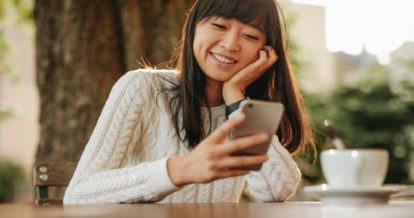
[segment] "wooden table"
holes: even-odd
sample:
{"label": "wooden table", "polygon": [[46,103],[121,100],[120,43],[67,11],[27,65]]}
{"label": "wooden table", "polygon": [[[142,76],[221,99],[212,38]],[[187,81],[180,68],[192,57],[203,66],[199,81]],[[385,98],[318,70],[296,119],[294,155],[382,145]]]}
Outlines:
{"label": "wooden table", "polygon": [[16,204],[12,204],[0,205],[0,218],[24,218],[28,217],[35,218],[64,217],[108,217],[125,218],[129,217],[150,218],[193,218],[197,217],[206,218],[212,217],[223,218],[324,218],[380,218],[384,217],[395,218],[414,218],[414,201],[408,202],[393,202],[388,204],[376,205],[324,205],[318,202],[299,202],[277,203],[242,203],[238,204],[232,203],[202,204],[126,204],[104,205],[72,206],[53,206],[41,207],[32,205]]}

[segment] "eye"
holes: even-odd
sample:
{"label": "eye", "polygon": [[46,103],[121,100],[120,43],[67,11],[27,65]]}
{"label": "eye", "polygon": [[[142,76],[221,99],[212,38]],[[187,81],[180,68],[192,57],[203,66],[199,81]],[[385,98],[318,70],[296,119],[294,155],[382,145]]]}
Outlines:
{"label": "eye", "polygon": [[226,28],[227,27],[223,25],[218,23],[211,23],[211,25],[218,29],[225,30]]}
{"label": "eye", "polygon": [[254,41],[258,41],[259,39],[260,38],[254,35],[246,34],[244,36],[249,40]]}

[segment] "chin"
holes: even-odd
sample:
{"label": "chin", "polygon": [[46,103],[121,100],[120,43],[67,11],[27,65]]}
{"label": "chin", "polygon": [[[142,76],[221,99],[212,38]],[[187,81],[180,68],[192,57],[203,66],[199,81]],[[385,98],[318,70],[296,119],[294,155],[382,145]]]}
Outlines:
{"label": "chin", "polygon": [[213,79],[219,82],[224,82],[222,83],[229,81],[232,77],[233,76],[228,77],[228,76],[224,77],[216,77],[216,79]]}
{"label": "chin", "polygon": [[213,82],[222,83],[226,82],[226,81],[230,80],[231,77],[216,76],[212,76],[206,75],[208,79],[209,80]]}

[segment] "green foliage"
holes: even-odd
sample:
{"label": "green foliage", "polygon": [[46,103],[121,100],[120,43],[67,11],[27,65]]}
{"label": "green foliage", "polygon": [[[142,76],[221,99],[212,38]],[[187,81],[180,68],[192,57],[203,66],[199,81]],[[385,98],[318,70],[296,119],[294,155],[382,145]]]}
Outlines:
{"label": "green foliage", "polygon": [[10,202],[11,201],[13,197],[13,193],[14,193],[18,185],[22,183],[24,180],[24,172],[23,168],[16,164],[12,162],[3,160],[0,160],[0,203]]}
{"label": "green foliage", "polygon": [[[22,23],[25,24],[33,25],[33,21],[32,0],[1,0],[0,3],[0,76],[5,78],[12,82],[17,82],[18,80],[17,74],[14,73],[10,64],[10,47],[7,42],[5,35],[6,23],[11,20],[10,16],[13,11],[17,18],[17,22],[13,20],[13,25]],[[11,117],[17,113],[12,107],[1,104],[3,102],[0,102],[0,122],[1,121],[7,118]]]}
{"label": "green foliage", "polygon": [[[5,38],[3,34],[3,29],[0,25],[0,76],[6,76],[10,78],[12,78],[11,69],[9,63],[8,65],[9,56],[9,52],[10,52],[8,44],[6,42]],[[1,19],[0,21],[1,22]],[[0,24],[1,26],[1,23]]]}
{"label": "green foliage", "polygon": [[324,119],[329,119],[334,123],[339,134],[343,139],[346,145],[351,148],[383,148],[388,150],[390,154],[390,164],[385,183],[410,183],[408,176],[411,153],[414,148],[414,81],[409,78],[414,70],[412,62],[401,62],[386,67],[377,65],[364,72],[359,72],[360,77],[350,82],[341,84],[330,96],[310,95],[304,96],[309,107],[314,125],[317,132],[317,139],[321,147],[325,147],[329,146],[325,130],[322,124]]}
{"label": "green foliage", "polygon": [[33,25],[33,19],[32,0],[2,0],[0,3],[0,76],[5,76],[13,81],[17,81],[17,76],[13,72],[11,67],[9,63],[10,50],[9,46],[5,37],[5,29],[6,23],[9,19],[9,17],[12,11],[17,15],[17,24],[26,24]]}
{"label": "green foliage", "polygon": [[8,107],[4,105],[1,105],[0,103],[0,122],[7,119],[8,118],[9,118],[16,114],[14,110],[13,109],[13,108]]}
{"label": "green foliage", "polygon": [[32,4],[32,0],[3,0],[1,1],[0,2],[0,21],[3,21],[6,17],[7,13],[7,9],[9,8],[16,11],[18,15],[19,22],[32,22],[33,18]]}
{"label": "green foliage", "polygon": [[[5,26],[8,14],[8,10],[15,10],[18,18],[18,22],[28,23],[32,22],[32,17],[31,0],[1,0],[0,3],[0,76],[3,77],[3,76],[12,81],[17,81],[17,76],[13,72],[9,63],[10,49],[5,36]],[[24,182],[24,171],[22,167],[10,161],[0,160],[0,203],[6,202],[10,202],[18,185]],[[2,105],[0,101],[0,122],[16,113],[13,108]]]}
{"label": "green foliage", "polygon": [[[286,34],[287,34],[287,39],[288,53],[290,60],[292,64],[293,71],[297,74],[301,74],[302,70],[306,69],[310,67],[310,63],[304,58],[302,57],[301,52],[300,46],[298,43],[298,39],[294,36],[290,35],[290,34],[289,30]],[[286,17],[285,18],[285,25],[287,26],[287,30],[288,30],[295,25],[298,19],[298,15],[294,13],[288,13]]]}
{"label": "green foliage", "polygon": [[[386,183],[412,183],[408,177],[410,158],[414,145],[414,60],[397,60],[388,66],[375,65],[358,73],[352,78],[343,78],[342,82],[333,93],[325,94],[317,93],[304,95],[304,99],[310,113],[315,132],[318,153],[325,149],[331,147],[323,122],[324,119],[330,119],[334,124],[339,134],[344,140],[347,146],[351,148],[386,148],[390,154],[390,163]],[[308,151],[296,158],[305,181],[311,183],[319,183],[323,176],[320,167],[319,158],[314,157],[312,151]],[[294,36],[289,36],[290,41],[288,47],[294,70],[297,74],[312,67],[308,57],[302,56],[300,46]],[[287,13],[286,20],[290,27],[294,26],[299,16],[294,13]]]}
{"label": "green foliage", "polygon": [[0,76],[3,75],[9,75],[10,70],[10,66],[8,65],[9,47],[6,41],[4,34],[4,23],[6,16],[6,2],[4,1],[0,1]]}
{"label": "green foliage", "polygon": [[17,12],[19,16],[20,21],[26,23],[32,23],[33,21],[33,13],[32,4],[32,0],[12,0],[12,4]]}

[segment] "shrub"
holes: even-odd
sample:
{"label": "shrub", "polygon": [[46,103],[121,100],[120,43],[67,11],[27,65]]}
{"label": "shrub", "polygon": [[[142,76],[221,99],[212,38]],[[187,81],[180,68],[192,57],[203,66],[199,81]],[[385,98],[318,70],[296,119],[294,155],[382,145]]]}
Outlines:
{"label": "shrub", "polygon": [[5,160],[0,160],[0,203],[2,203],[9,202],[13,200],[13,196],[17,187],[17,185],[23,182],[24,180],[24,171],[22,167],[13,162]]}

